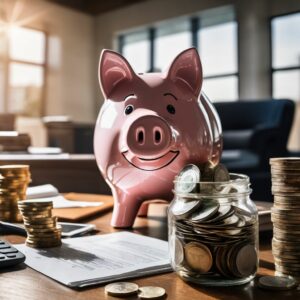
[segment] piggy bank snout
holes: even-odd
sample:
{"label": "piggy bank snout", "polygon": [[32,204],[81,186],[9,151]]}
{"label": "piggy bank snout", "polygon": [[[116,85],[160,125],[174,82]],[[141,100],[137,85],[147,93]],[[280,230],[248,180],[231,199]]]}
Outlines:
{"label": "piggy bank snout", "polygon": [[172,136],[171,128],[169,126],[163,119],[158,116],[142,116],[133,122],[129,128],[127,136],[127,144],[130,151],[136,155],[143,158],[154,158],[165,153],[171,144]]}

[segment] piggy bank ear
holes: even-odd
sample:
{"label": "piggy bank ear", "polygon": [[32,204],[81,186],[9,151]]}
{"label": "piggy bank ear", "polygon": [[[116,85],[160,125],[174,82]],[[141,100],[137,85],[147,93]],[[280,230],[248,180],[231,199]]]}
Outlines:
{"label": "piggy bank ear", "polygon": [[101,89],[105,97],[108,98],[111,93],[116,86],[121,82],[125,80],[131,81],[135,74],[127,60],[122,56],[114,51],[108,50],[103,50],[100,57],[99,68],[99,81]]}
{"label": "piggy bank ear", "polygon": [[191,48],[182,52],[175,58],[170,67],[168,71],[168,78],[177,84],[183,84],[187,86],[197,97],[201,90],[203,78],[201,61],[198,53],[195,48]]}

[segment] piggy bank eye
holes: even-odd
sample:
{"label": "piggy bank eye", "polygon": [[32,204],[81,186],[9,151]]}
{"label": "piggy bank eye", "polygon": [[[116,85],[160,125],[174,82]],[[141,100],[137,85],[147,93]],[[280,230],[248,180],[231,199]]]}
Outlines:
{"label": "piggy bank eye", "polygon": [[168,106],[167,104],[167,111],[171,114],[175,114],[175,107],[173,105],[169,104]]}
{"label": "piggy bank eye", "polygon": [[126,105],[125,111],[124,111],[126,115],[129,115],[131,113],[133,113],[131,112],[135,109],[134,108],[132,105],[128,105],[127,107]]}

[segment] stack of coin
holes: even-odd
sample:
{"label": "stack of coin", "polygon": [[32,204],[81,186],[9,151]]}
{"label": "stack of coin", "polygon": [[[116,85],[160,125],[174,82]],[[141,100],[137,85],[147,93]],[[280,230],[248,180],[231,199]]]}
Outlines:
{"label": "stack of coin", "polygon": [[27,237],[26,244],[31,247],[38,248],[46,248],[60,246],[61,244],[61,227],[57,223],[57,218],[52,216],[52,212],[53,204],[51,200],[27,200],[21,201],[18,205],[23,217],[25,228],[27,232]]}
{"label": "stack of coin", "polygon": [[270,158],[272,181],[272,192],[274,196],[274,206],[272,207],[271,216],[273,224],[273,231],[272,250],[275,262],[276,275],[290,275],[300,280],[300,247],[299,243],[300,237],[300,158]]}
{"label": "stack of coin", "polygon": [[26,200],[26,191],[31,179],[30,173],[28,165],[4,165],[0,167],[0,220],[6,221],[17,222],[23,221],[18,210],[18,201]]}
{"label": "stack of coin", "polygon": [[[230,179],[228,172],[224,166],[220,165],[214,167],[187,165],[175,179],[175,192],[177,196],[170,207],[170,212],[173,217],[173,233],[170,238],[170,251],[173,268],[180,270],[185,278],[201,276],[208,276],[214,278],[237,279],[246,278],[254,275],[257,269],[258,259],[256,246],[257,242],[257,215],[248,211],[245,200],[241,206],[237,198],[238,192],[236,188],[239,184],[234,185]],[[189,193],[188,197],[183,196]],[[247,184],[246,189],[250,189]]]}

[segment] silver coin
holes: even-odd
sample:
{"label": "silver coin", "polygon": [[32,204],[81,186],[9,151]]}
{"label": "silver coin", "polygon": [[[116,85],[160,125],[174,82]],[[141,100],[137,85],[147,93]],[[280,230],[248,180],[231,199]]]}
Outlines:
{"label": "silver coin", "polygon": [[131,282],[115,282],[117,283],[112,283],[105,286],[105,291],[108,295],[115,296],[125,296],[134,294],[138,292],[139,288],[140,287],[136,284]]}
{"label": "silver coin", "polygon": [[151,286],[146,286],[139,288],[138,298],[139,297],[141,299],[158,299],[164,297],[166,293],[165,289],[161,287]]}
{"label": "silver coin", "polygon": [[288,276],[280,276],[282,277],[276,276],[264,276],[260,278],[258,282],[259,287],[270,290],[287,290],[295,288],[298,285],[296,280],[292,277]]}
{"label": "silver coin", "polygon": [[222,220],[230,216],[233,212],[234,211],[231,205],[221,205],[218,210],[218,215],[213,218],[207,221],[207,223],[214,223]]}
{"label": "silver coin", "polygon": [[175,189],[177,193],[184,193],[184,194],[193,192],[196,189],[197,185],[200,181],[200,170],[196,165],[190,164],[183,168],[179,174],[176,179]]}
{"label": "silver coin", "polygon": [[209,219],[217,213],[219,209],[219,204],[215,203],[211,203],[210,205],[205,205],[201,210],[196,212],[191,216],[191,220],[194,222],[201,222],[205,221]]}
{"label": "silver coin", "polygon": [[191,213],[199,207],[201,206],[201,201],[197,199],[192,199],[188,200],[184,199],[179,199],[175,200],[171,208],[173,214],[177,217],[183,217]]}

